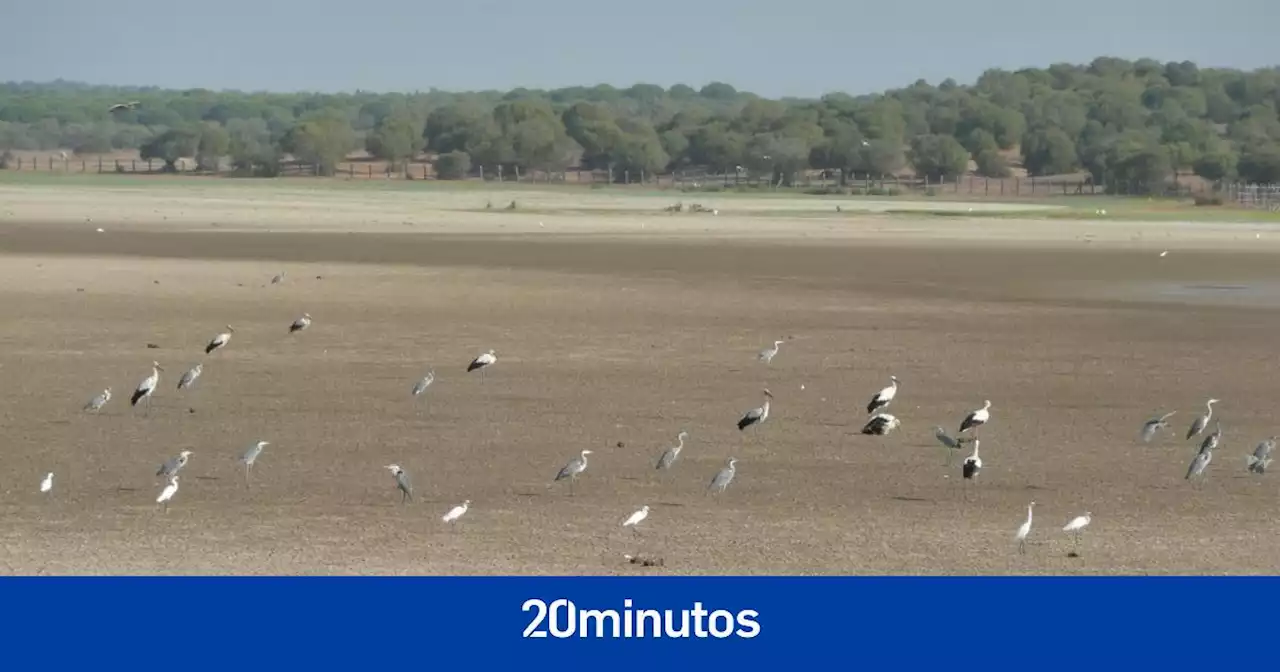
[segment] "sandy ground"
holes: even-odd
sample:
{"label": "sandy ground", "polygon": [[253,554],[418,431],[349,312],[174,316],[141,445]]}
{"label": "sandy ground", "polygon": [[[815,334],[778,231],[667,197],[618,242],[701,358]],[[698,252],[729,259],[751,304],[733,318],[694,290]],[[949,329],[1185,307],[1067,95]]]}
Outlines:
{"label": "sandy ground", "polygon": [[[517,194],[522,204],[543,201],[537,213],[473,211],[489,194],[240,190],[41,188],[0,187],[0,377],[2,571],[17,573],[690,573],[695,574],[1274,573],[1280,570],[1280,480],[1245,473],[1245,454],[1276,429],[1272,367],[1280,296],[1272,231],[1262,226],[884,217],[772,217],[772,200],[733,199],[718,216],[636,214],[664,197],[602,213],[582,213],[570,192]],[[980,431],[985,469],[968,493],[931,434],[935,424],[951,429],[985,398],[993,400],[993,421]],[[1208,396],[1217,396],[1225,436],[1203,483],[1182,480],[1196,447],[1180,437]],[[858,435],[867,400],[894,373],[903,383],[892,408],[903,428],[885,439]],[[183,448],[195,451],[170,512],[156,510],[157,465]],[[127,397],[155,358],[166,368],[151,415],[129,409]],[[551,477],[584,447],[595,451],[574,497]],[[742,433],[733,424],[769,387],[777,395],[768,423]],[[1175,408],[1175,428],[1148,446],[1135,441],[1143,420]],[[674,470],[658,474],[652,463],[682,428],[691,436]],[[706,483],[730,455],[739,458],[737,478],[722,496],[705,495]],[[1095,515],[1077,558],[1060,527],[1085,509]],[[258,437],[270,441],[247,488],[235,458]],[[403,506],[384,464],[403,464],[415,482],[415,502]],[[1038,502],[1029,553],[1017,555],[1013,536],[1031,500]],[[108,385],[117,395],[99,417],[80,412],[83,402]],[[202,346],[228,322],[238,330],[228,348],[205,357]],[[463,372],[470,358],[493,347],[501,361],[484,375]],[[203,360],[205,375],[191,391],[173,389],[183,370]],[[644,503],[654,508],[636,537],[619,523]],[[473,508],[452,532],[438,517],[466,498]],[[758,350],[776,338],[787,340],[771,367],[755,361]],[[433,367],[438,379],[422,399],[409,397],[414,381]],[[314,328],[289,337],[286,326],[304,310],[316,318]],[[661,570],[626,565],[623,554],[662,556]],[[37,486],[47,470],[56,473],[54,493],[42,497]]]}

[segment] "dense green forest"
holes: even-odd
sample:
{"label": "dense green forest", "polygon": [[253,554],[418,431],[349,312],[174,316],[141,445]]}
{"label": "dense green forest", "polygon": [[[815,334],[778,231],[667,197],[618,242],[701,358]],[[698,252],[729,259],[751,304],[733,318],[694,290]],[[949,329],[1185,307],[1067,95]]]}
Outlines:
{"label": "dense green forest", "polygon": [[[0,84],[0,151],[66,148],[83,155],[137,147],[143,157],[175,162],[179,157],[195,157],[199,165],[212,166],[225,159],[246,174],[273,175],[287,155],[329,171],[351,151],[364,149],[374,156],[397,164],[429,151],[441,178],[462,177],[478,166],[554,171],[570,167],[651,173],[668,171],[771,174],[783,180],[803,169],[823,169],[835,174],[893,174],[905,169],[937,179],[970,172],[1000,178],[1019,166],[1035,177],[1088,171],[1098,182],[1158,187],[1176,175],[1193,173],[1209,180],[1280,183],[1280,68],[1246,71],[1200,68],[1195,63],[1099,58],[1086,65],[1056,64],[1044,69],[988,70],[973,85],[917,83],[875,95],[830,94],[818,99],[769,100],[718,82],[695,89],[688,86],[577,87],[547,91],[312,94],[220,91],[101,86],[65,82]],[[113,105],[137,101],[137,106],[108,110]]]}

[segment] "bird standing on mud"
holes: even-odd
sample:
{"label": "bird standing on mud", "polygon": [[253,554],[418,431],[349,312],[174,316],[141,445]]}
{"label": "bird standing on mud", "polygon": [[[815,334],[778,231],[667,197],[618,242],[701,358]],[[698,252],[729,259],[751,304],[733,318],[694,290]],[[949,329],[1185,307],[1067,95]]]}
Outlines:
{"label": "bird standing on mud", "polygon": [[737,424],[738,429],[742,431],[753,425],[763,424],[768,419],[770,408],[770,402],[774,395],[766,388],[763,392],[765,398],[764,402],[761,406],[751,410],[744,414]]}

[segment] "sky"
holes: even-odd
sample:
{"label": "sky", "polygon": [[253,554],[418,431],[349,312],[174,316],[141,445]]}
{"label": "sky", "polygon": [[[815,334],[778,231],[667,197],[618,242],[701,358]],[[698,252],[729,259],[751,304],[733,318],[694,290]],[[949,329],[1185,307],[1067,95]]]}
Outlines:
{"label": "sky", "polygon": [[1280,65],[1280,42],[1275,37],[1276,0],[1219,0],[1209,3],[1180,0],[911,0],[812,0],[792,4],[775,0],[592,0],[459,1],[383,0],[372,2],[321,0],[128,0],[10,0],[0,2],[0,81],[65,79],[92,83],[190,88],[290,91],[388,91],[546,88],[607,83],[622,87],[637,83],[702,85],[717,80],[769,97],[813,97],[836,91],[858,94],[905,86],[922,77],[934,84],[949,77],[968,84],[988,68],[1042,67],[1055,62],[1085,63],[1100,55],[1194,61],[1203,66],[1250,68]]}

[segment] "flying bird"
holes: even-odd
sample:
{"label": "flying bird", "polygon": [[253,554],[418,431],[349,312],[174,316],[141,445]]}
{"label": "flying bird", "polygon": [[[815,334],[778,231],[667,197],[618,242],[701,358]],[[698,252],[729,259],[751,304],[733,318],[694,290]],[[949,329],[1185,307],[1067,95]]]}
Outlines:
{"label": "flying bird", "polygon": [[402,504],[406,502],[412,502],[412,487],[407,473],[398,465],[392,464],[385,467],[391,472],[396,482],[397,487],[402,494]]}
{"label": "flying bird", "polygon": [[861,434],[883,436],[888,434],[900,425],[900,420],[888,413],[880,413],[870,418],[861,430]]}
{"label": "flying bird", "polygon": [[414,385],[411,391],[412,396],[417,397],[424,393],[432,384],[435,378],[434,370],[430,371]]}
{"label": "flying bird", "polygon": [[40,493],[47,493],[51,491],[53,486],[54,475],[53,472],[48,472],[41,482],[40,487]]}
{"label": "flying bird", "polygon": [[1033,508],[1036,502],[1032,501],[1028,506],[1027,511],[1027,519],[1018,529],[1016,536],[1018,543],[1018,551],[1025,554],[1025,545],[1026,539],[1031,530],[1032,524]]}
{"label": "flying bird", "polygon": [[572,496],[574,492],[574,485],[578,476],[585,471],[588,465],[587,455],[592,454],[592,450],[582,450],[580,456],[571,459],[558,473],[553,481],[569,480],[570,495]]}
{"label": "flying bird", "polygon": [[109,105],[108,112],[111,113],[124,110],[134,110],[141,104],[140,101],[128,101],[130,102],[117,103],[110,106]]}
{"label": "flying bird", "polygon": [[158,363],[153,361],[153,370],[151,374],[140,382],[137,387],[131,398],[131,406],[136,407],[140,401],[146,400],[147,409],[149,414],[151,402],[151,398],[159,382],[159,373],[163,370]]}
{"label": "flying bird", "polygon": [[192,386],[202,374],[202,364],[200,362],[184,373],[178,382],[177,389],[181,390]]}
{"label": "flying bird", "polygon": [[481,354],[471,361],[466,370],[467,372],[471,372],[484,369],[496,363],[495,351],[491,349],[486,352]]}
{"label": "flying bird", "polygon": [[1277,436],[1272,436],[1257,445],[1252,455],[1248,456],[1247,461],[1247,470],[1252,473],[1264,474],[1272,460],[1270,456],[1276,445]]}
{"label": "flying bird", "polygon": [[472,500],[465,500],[462,504],[454,507],[442,517],[442,522],[449,523],[452,527],[456,526],[456,521],[466,513]]}
{"label": "flying bird", "polygon": [[894,376],[890,376],[891,385],[884,388],[875,395],[867,405],[867,413],[871,414],[890,405],[890,404],[895,397],[898,389],[898,379]]}
{"label": "flying bird", "polygon": [[169,478],[169,483],[164,488],[155,501],[159,504],[163,504],[163,509],[166,513],[169,506],[169,502],[174,496],[178,490],[178,481],[179,477],[175,474]]}
{"label": "flying bird", "polygon": [[986,400],[983,407],[969,413],[962,422],[959,429],[959,434],[964,432],[984,425],[989,419],[990,415],[989,410],[991,406],[991,400]]}
{"label": "flying bird", "polygon": [[301,317],[297,318],[290,326],[289,333],[295,333],[306,329],[310,327],[312,323],[312,319],[309,313],[304,313]]}
{"label": "flying bird", "polygon": [[638,534],[638,524],[648,517],[650,509],[649,505],[645,505],[640,509],[633,513],[622,525],[624,527],[631,527],[634,533]]}
{"label": "flying bird", "polygon": [[780,346],[784,341],[778,340],[773,342],[773,345],[760,351],[758,355],[758,360],[764,362],[766,365],[771,363],[772,359],[778,354]]}
{"label": "flying bird", "polygon": [[264,449],[270,442],[259,440],[244,451],[238,460],[244,465],[245,485],[249,488],[250,473],[256,461]]}
{"label": "flying bird", "polygon": [[754,425],[763,424],[768,417],[770,408],[770,400],[774,397],[769,390],[765,389],[763,392],[765,399],[763,405],[749,411],[738,421],[737,426],[740,431],[744,430],[748,427]]}
{"label": "flying bird", "polygon": [[677,445],[670,447],[663,452],[658,461],[655,468],[658,470],[669,469],[675,463],[684,447],[684,442],[688,435],[687,431],[681,431],[677,436]]}
{"label": "flying bird", "polygon": [[92,412],[98,412],[109,402],[112,396],[112,392],[110,386],[101,393],[86,403],[82,410]]}
{"label": "flying bird", "polygon": [[206,346],[205,353],[209,354],[227,345],[235,331],[232,326],[227,325],[225,332],[217,334]]}
{"label": "flying bird", "polygon": [[1214,398],[1210,398],[1206,403],[1206,412],[1202,415],[1195,418],[1187,433],[1186,438],[1188,440],[1202,432],[1207,426],[1213,414],[1213,404],[1217,403],[1221,400]]}
{"label": "flying bird", "polygon": [[181,469],[186,466],[193,451],[187,450],[183,450],[177,456],[165,461],[159,468],[156,473],[156,477],[167,477],[176,476]]}
{"label": "flying bird", "polygon": [[1162,429],[1168,428],[1170,424],[1168,421],[1177,411],[1175,410],[1155,418],[1149,419],[1143,426],[1140,435],[1142,442],[1150,442],[1156,432]]}
{"label": "flying bird", "polygon": [[723,493],[734,478],[736,474],[736,458],[729,458],[727,465],[717,472],[709,484],[707,491],[717,493]]}
{"label": "flying bird", "polygon": [[1074,534],[1075,544],[1078,548],[1081,531],[1091,523],[1091,513],[1087,512],[1081,516],[1073,518],[1068,524],[1063,527],[1063,531]]}

